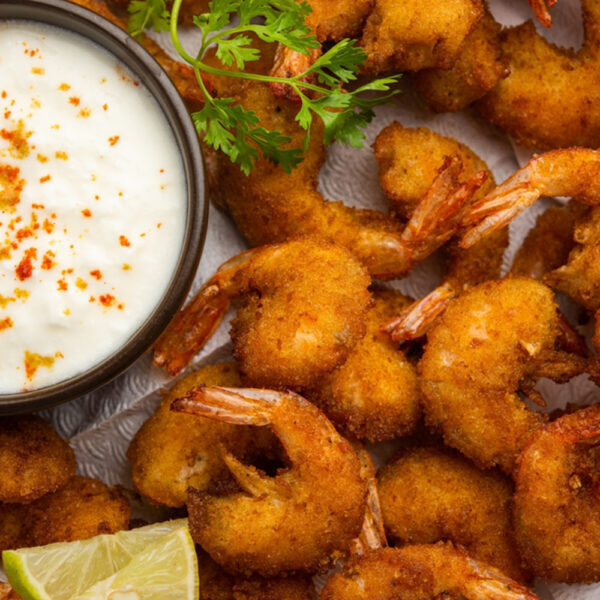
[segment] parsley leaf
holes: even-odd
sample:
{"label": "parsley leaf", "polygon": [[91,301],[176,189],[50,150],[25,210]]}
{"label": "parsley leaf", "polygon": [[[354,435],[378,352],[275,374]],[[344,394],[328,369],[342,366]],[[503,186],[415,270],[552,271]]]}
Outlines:
{"label": "parsley leaf", "polygon": [[169,30],[169,21],[170,13],[166,10],[165,0],[135,0],[129,3],[128,10],[130,16],[128,26],[128,32],[132,35],[137,37],[142,34],[145,29],[151,27],[158,32]]}

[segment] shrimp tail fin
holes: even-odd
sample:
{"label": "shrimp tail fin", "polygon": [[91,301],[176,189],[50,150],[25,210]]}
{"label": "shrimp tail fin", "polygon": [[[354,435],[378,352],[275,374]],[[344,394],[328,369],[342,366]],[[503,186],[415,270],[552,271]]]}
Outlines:
{"label": "shrimp tail fin", "polygon": [[463,208],[467,202],[486,180],[487,174],[482,170],[465,183],[459,184],[458,178],[462,170],[462,161],[456,156],[446,158],[438,174],[426,193],[420,200],[415,209],[411,218],[402,234],[402,240],[414,264],[421,261],[442,245],[459,230],[463,214]]}
{"label": "shrimp tail fin", "polygon": [[274,479],[264,475],[255,467],[245,464],[240,461],[230,452],[223,447],[221,450],[221,457],[224,462],[242,490],[256,498],[264,496],[280,495],[278,487]]}
{"label": "shrimp tail fin", "polygon": [[506,576],[497,569],[468,557],[467,558],[468,563],[473,576],[468,578],[467,583],[467,587],[469,591],[466,595],[474,600],[540,600],[538,596],[530,590],[524,586]]}
{"label": "shrimp tail fin", "polygon": [[396,342],[413,340],[425,335],[439,315],[444,312],[450,300],[456,296],[456,291],[448,284],[443,284],[421,299],[411,304],[397,316],[390,320],[381,327],[381,332],[389,334],[391,339]]}
{"label": "shrimp tail fin", "polygon": [[[282,44],[279,44],[276,51],[274,63],[269,75],[282,78],[289,78],[300,74],[308,70],[321,54],[321,48],[311,49],[308,54],[292,50]],[[279,82],[271,82],[270,85],[271,90],[275,96],[297,102],[300,102],[300,98],[293,88],[287,84]],[[310,83],[316,83],[316,77],[311,74],[302,80]]]}
{"label": "shrimp tail fin", "polygon": [[226,313],[230,303],[228,296],[224,294],[218,285],[208,282],[184,309],[178,313],[158,340],[154,348],[153,361],[156,366],[164,368],[169,375],[173,376],[179,373],[210,338]]}
{"label": "shrimp tail fin", "polygon": [[584,339],[573,327],[568,321],[562,312],[558,311],[560,334],[560,341],[565,351],[586,358],[590,356],[590,353]]}
{"label": "shrimp tail fin", "polygon": [[512,186],[503,184],[494,191],[472,205],[467,211],[463,222],[464,226],[469,227],[460,240],[460,246],[465,249],[471,247],[492,233],[506,226],[539,198],[540,194],[538,190],[529,188],[529,182],[518,182]]}
{"label": "shrimp tail fin", "polygon": [[554,7],[557,0],[529,0],[529,3],[532,9],[538,20],[544,27],[549,28],[552,26],[552,19],[550,14],[549,9]]}
{"label": "shrimp tail fin", "polygon": [[184,396],[175,400],[171,405],[171,410],[193,414],[237,425],[243,425],[266,426],[271,422],[270,417],[274,406],[278,403],[280,399],[289,394],[265,390],[245,388],[207,387],[203,386],[194,388]]}

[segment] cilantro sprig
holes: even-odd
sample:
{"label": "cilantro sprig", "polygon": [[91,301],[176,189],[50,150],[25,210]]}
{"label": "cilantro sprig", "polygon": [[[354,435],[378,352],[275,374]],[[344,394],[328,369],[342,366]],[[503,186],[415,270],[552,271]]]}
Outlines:
{"label": "cilantro sprig", "polygon": [[[157,31],[170,31],[172,43],[181,57],[192,66],[205,101],[203,109],[192,114],[195,127],[205,143],[224,153],[247,175],[261,156],[279,165],[288,173],[299,164],[308,145],[311,125],[315,116],[324,122],[324,143],[342,142],[353,147],[362,147],[365,136],[363,129],[373,119],[373,107],[388,101],[396,92],[390,88],[397,81],[398,76],[376,79],[348,92],[343,86],[356,80],[360,66],[367,56],[354,40],[344,39],[317,58],[304,72],[287,78],[252,73],[246,70],[247,64],[260,59],[260,51],[252,46],[251,33],[267,43],[279,43],[299,53],[307,54],[321,46],[304,21],[311,9],[307,3],[294,0],[210,0],[209,12],[193,17],[193,23],[201,32],[200,47],[194,57],[182,47],[178,33],[178,18],[182,0],[174,0],[171,11],[167,10],[165,0],[133,0],[129,6],[129,30],[132,35],[140,35],[144,29],[153,28]],[[269,131],[260,125],[259,119],[254,111],[245,109],[231,98],[214,98],[204,83],[202,73],[288,85],[301,101],[295,120],[306,132],[302,149],[285,147],[292,139],[278,131]],[[213,46],[218,60],[226,67],[236,66],[237,71],[216,68],[202,61],[207,49]]]}

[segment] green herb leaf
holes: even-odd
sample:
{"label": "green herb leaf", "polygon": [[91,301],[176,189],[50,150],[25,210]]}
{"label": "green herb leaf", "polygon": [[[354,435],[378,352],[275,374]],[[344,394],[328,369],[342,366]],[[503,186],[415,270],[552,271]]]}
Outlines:
{"label": "green herb leaf", "polygon": [[128,10],[130,16],[128,24],[128,32],[132,35],[137,37],[142,34],[144,30],[151,27],[158,32],[169,30],[169,23],[170,13],[166,10],[165,0],[135,0],[129,3]]}

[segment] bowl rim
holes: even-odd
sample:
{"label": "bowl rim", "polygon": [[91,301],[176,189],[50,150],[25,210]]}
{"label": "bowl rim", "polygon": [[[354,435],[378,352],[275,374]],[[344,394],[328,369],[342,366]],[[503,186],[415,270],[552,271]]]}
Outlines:
{"label": "bowl rim", "polygon": [[151,93],[161,108],[172,130],[181,154],[187,185],[187,211],[184,235],[179,256],[169,282],[157,305],[126,342],[112,354],[86,371],[52,385],[28,391],[0,395],[0,415],[35,411],[52,407],[92,391],[109,382],[128,368],[151,347],[184,302],[193,281],[203,249],[206,236],[209,205],[205,188],[206,180],[202,154],[198,138],[188,111],[174,84],[153,57],[129,34],[93,11],[65,0],[1,0],[0,5],[0,23],[9,20],[19,20],[39,22],[68,30],[90,40],[114,55],[122,62]]}

